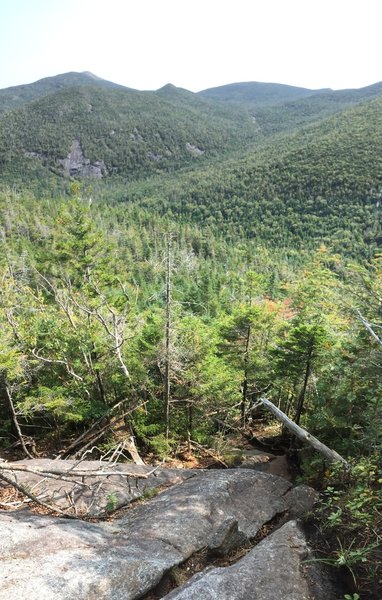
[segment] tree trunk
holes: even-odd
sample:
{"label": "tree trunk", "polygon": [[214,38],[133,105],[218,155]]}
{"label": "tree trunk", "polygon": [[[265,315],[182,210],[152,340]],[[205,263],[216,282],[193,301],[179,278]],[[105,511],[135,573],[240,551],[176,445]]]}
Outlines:
{"label": "tree trunk", "polygon": [[19,425],[10,390],[5,380],[5,376],[2,376],[2,386],[4,390],[7,399],[12,420],[13,424],[19,440],[22,449],[24,453],[28,458],[33,459],[32,455],[27,448],[21,430],[20,425]]}
{"label": "tree trunk", "polygon": [[248,385],[248,370],[249,354],[251,331],[251,327],[252,326],[248,325],[246,338],[246,342],[244,354],[244,378],[242,388],[241,414],[241,424],[244,428],[246,420],[247,405]]}
{"label": "tree trunk", "polygon": [[123,448],[124,448],[128,451],[132,458],[134,463],[138,465],[143,465],[145,464],[141,457],[140,456],[135,444],[134,436],[130,436],[124,440],[123,443]]}
{"label": "tree trunk", "polygon": [[261,398],[260,402],[270,410],[276,417],[284,425],[299,439],[309,444],[329,461],[334,462],[342,462],[345,466],[349,466],[349,463],[340,455],[335,451],[329,448],[313,436],[290,419],[285,414],[266,398]]}
{"label": "tree trunk", "polygon": [[166,284],[166,312],[165,335],[165,363],[164,386],[164,409],[165,431],[166,439],[169,438],[170,423],[170,395],[171,391],[170,374],[171,328],[171,293],[172,291],[171,286],[172,282],[171,280],[172,270],[171,257],[172,239],[170,233],[168,238],[167,253]]}
{"label": "tree trunk", "polygon": [[190,454],[192,450],[191,439],[192,441],[193,431],[193,406],[191,402],[189,402],[187,407],[188,413],[188,420],[187,441],[187,445],[188,451]]}
{"label": "tree trunk", "polygon": [[308,354],[303,386],[298,397],[295,416],[295,424],[299,424],[304,404],[307,386],[311,370],[312,347],[310,348]]}

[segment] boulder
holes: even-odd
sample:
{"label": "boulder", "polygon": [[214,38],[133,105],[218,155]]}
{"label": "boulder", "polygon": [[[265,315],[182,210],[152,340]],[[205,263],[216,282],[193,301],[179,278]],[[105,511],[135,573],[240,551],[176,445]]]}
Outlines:
{"label": "boulder", "polygon": [[180,550],[185,558],[202,547],[210,546],[211,538],[228,519],[236,519],[239,529],[248,538],[254,537],[265,523],[270,522],[274,517],[286,513],[289,507],[288,491],[293,487],[284,479],[250,470],[238,469],[227,469],[204,472],[160,494],[149,503],[137,507],[119,520],[130,538],[138,536],[147,539],[160,539]]}
{"label": "boulder", "polygon": [[276,455],[255,449],[251,449],[250,451],[245,451],[242,455],[242,461],[238,468],[245,468],[252,469],[278,476],[283,477],[289,481],[292,481],[293,477],[288,459],[286,455]]}
{"label": "boulder", "polygon": [[224,556],[230,553],[234,549],[249,542],[247,537],[243,532],[239,530],[238,521],[234,518],[227,518],[212,536],[209,544],[209,548],[212,554],[216,554],[218,556]]}

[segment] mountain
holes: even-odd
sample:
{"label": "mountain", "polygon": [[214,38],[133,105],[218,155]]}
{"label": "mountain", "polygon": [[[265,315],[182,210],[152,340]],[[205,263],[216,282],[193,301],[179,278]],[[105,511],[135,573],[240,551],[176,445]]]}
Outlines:
{"label": "mountain", "polygon": [[233,157],[215,164],[202,166],[196,171],[175,174],[163,180],[154,179],[132,185],[125,195],[126,201],[136,203],[148,209],[170,214],[183,221],[204,224],[235,239],[256,239],[259,243],[274,247],[314,248],[321,243],[328,244],[337,251],[349,254],[370,253],[382,245],[382,159],[380,151],[382,144],[382,98],[363,103],[295,132],[269,138],[267,142],[244,152],[240,157]]}
{"label": "mountain", "polygon": [[236,83],[209,89],[199,92],[200,97],[212,99],[219,103],[243,108],[250,112],[264,135],[270,135],[281,132],[294,130],[300,127],[341,111],[356,104],[382,96],[382,82],[358,89],[333,90],[329,89],[313,90],[280,84],[268,83],[249,82],[245,83]]}
{"label": "mountain", "polygon": [[[24,103],[0,115],[0,183],[28,187],[43,193],[65,190],[72,178],[97,180],[97,195],[106,201],[113,197],[162,216],[209,227],[233,239],[253,239],[272,247],[315,247],[322,242],[348,254],[373,252],[382,242],[380,204],[382,193],[382,165],[380,155],[382,143],[382,83],[357,90],[316,91],[275,84],[234,84],[218,89],[218,100],[168,84],[156,91],[139,91],[121,87],[86,74],[67,74],[32,84],[20,94]],[[256,96],[259,104],[248,105]]]}
{"label": "mountain", "polygon": [[274,83],[248,82],[235,83],[207,89],[197,93],[201,97],[211,99],[218,102],[234,104],[252,108],[266,107],[278,105],[288,106],[288,104],[296,102],[299,103],[315,101],[317,105],[324,102],[337,104],[343,106],[374,98],[382,95],[382,82],[358,89],[333,90],[329,89],[312,89]]}
{"label": "mountain", "polygon": [[325,90],[315,90],[282,84],[273,83],[251,82],[242,82],[240,83],[234,83],[217,87],[211,88],[197,92],[201,97],[211,99],[216,101],[244,105],[248,107],[254,107],[274,105],[316,94]]}
{"label": "mountain", "polygon": [[76,87],[81,86],[114,89],[130,89],[125,87],[98,77],[89,72],[77,73],[75,71],[55,76],[42,79],[30,84],[15,86],[0,90],[0,113],[7,111],[33,101],[50,94],[69,87]]}
{"label": "mountain", "polygon": [[[8,110],[0,116],[0,163],[4,172],[21,172],[48,169],[59,175],[76,175],[100,178],[107,175],[122,175],[128,179],[176,168],[221,155],[236,148],[241,148],[259,139],[259,130],[248,113],[205,100],[190,92],[169,86],[155,92],[142,92],[113,86],[83,74],[68,74],[46,82],[38,90],[41,96],[31,102],[26,101],[27,96],[36,96],[36,88],[23,93],[23,104],[12,110]],[[86,85],[72,85],[76,80],[91,83]],[[53,86],[54,91],[47,94],[47,89]]]}

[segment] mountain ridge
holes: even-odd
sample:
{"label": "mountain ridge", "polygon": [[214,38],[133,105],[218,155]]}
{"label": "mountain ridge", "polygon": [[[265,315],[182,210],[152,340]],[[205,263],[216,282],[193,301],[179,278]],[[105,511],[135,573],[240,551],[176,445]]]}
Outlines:
{"label": "mountain ridge", "polygon": [[[54,91],[0,114],[0,183],[46,190],[67,189],[73,179],[102,180],[97,186],[110,183],[120,198],[155,213],[189,222],[209,225],[244,239],[255,237],[272,245],[300,245],[335,240],[335,248],[345,238],[348,253],[356,236],[358,247],[377,247],[382,241],[379,210],[381,175],[380,149],[382,142],[382,84],[378,83],[354,91],[318,92],[309,97],[307,90],[292,89],[292,94],[303,95],[287,102],[272,105],[266,97],[262,106],[248,108],[244,104],[216,101],[170,84],[152,92],[115,88],[86,74],[70,74],[53,80]],[[75,81],[91,81],[93,85],[70,86]],[[276,85],[276,93],[285,87]]]}
{"label": "mountain ridge", "polygon": [[84,159],[93,165],[102,161],[104,173],[135,177],[176,168],[196,160],[217,155],[255,140],[259,135],[258,129],[248,114],[209,102],[187,91],[168,89],[161,93],[93,86],[77,86],[60,89],[19,106],[0,115],[0,161],[3,165],[3,171],[8,166],[13,167],[15,159],[31,163],[36,161],[60,175],[66,173],[59,166],[71,155],[74,146],[81,149]]}
{"label": "mountain ridge", "polygon": [[[338,96],[349,94],[362,96],[382,93],[382,82],[377,82],[361,88],[351,88],[336,90],[329,88],[312,89],[288,84],[252,81],[235,82],[209,88],[194,92],[177,86],[170,82],[155,90],[135,90],[150,93],[164,93],[170,90],[182,90],[196,96],[222,101],[253,105],[256,99],[262,106],[306,97],[327,94]],[[77,72],[69,72],[46,77],[27,84],[21,84],[0,89],[0,111],[4,111],[4,105],[8,108],[30,101],[48,93],[67,87],[86,86],[111,88],[131,91],[135,89],[104,79],[89,71]]]}

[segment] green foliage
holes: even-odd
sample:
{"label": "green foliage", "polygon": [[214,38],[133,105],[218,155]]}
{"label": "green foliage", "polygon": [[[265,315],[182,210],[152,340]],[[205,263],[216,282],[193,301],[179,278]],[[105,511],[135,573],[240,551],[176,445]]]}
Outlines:
{"label": "green foliage", "polygon": [[[332,92],[314,92],[269,84],[240,84],[246,88],[259,87],[261,98],[268,104],[266,88],[276,95],[270,106],[254,109],[242,103],[221,102],[169,86],[155,92],[139,92],[122,88],[84,74],[69,74],[56,78],[50,78],[19,90],[17,96],[25,104],[0,116],[0,162],[2,169],[2,181],[31,188],[39,194],[63,193],[69,188],[62,162],[77,143],[84,156],[84,165],[69,167],[71,176],[87,178],[95,168],[102,179],[94,179],[94,195],[107,199],[112,196],[170,218],[206,225],[215,232],[236,239],[254,239],[264,245],[292,249],[316,248],[322,242],[343,253],[369,257],[380,242],[379,196],[381,187],[381,89],[378,85],[358,91]],[[289,93],[296,97],[285,105]]]}
{"label": "green foliage", "polygon": [[142,496],[142,499],[145,500],[149,500],[157,496],[159,492],[159,489],[157,488],[149,488],[145,490]]}
{"label": "green foliage", "polygon": [[165,178],[157,178],[132,185],[125,197],[127,202],[138,202],[140,206],[179,218],[187,222],[206,223],[215,231],[222,231],[234,240],[250,238],[272,247],[314,248],[323,243],[342,253],[369,256],[380,240],[379,193],[381,186],[381,167],[379,150],[382,132],[381,112],[381,98],[354,108],[296,133],[270,139],[266,144],[260,145],[234,159]]}
{"label": "green foliage", "polygon": [[176,440],[172,439],[168,439],[162,434],[160,434],[149,438],[149,448],[159,459],[163,460],[170,455],[172,450],[176,444]]}
{"label": "green foliage", "polygon": [[373,456],[353,463],[350,471],[344,470],[343,466],[338,465],[326,472],[326,485],[323,499],[318,509],[320,517],[320,525],[324,530],[324,535],[330,546],[331,554],[320,560],[337,567],[345,567],[350,571],[353,577],[355,586],[364,593],[373,592],[381,578],[381,565],[378,559],[378,549],[381,543],[382,495],[382,473],[379,456]]}
{"label": "green foliage", "polygon": [[116,508],[118,505],[118,494],[115,492],[110,492],[107,496],[107,500],[106,509],[107,512],[113,512]]}

